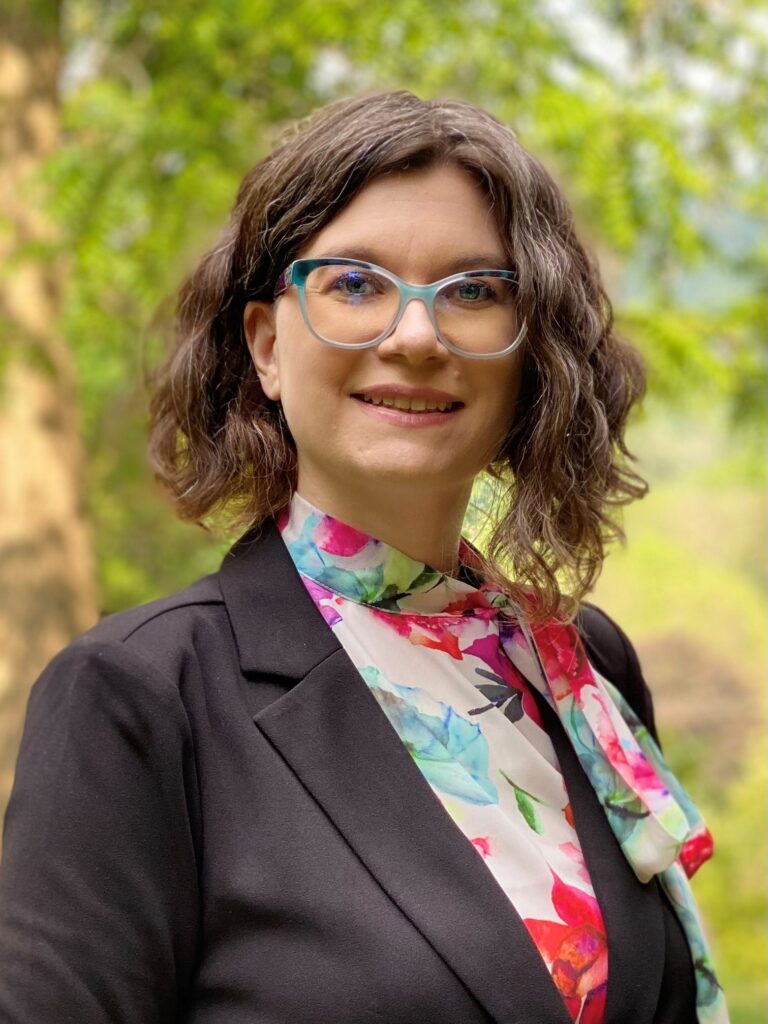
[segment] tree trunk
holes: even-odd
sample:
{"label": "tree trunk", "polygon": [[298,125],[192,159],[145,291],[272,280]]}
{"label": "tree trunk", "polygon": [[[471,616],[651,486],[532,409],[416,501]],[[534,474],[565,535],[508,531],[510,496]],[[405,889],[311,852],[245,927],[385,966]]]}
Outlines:
{"label": "tree trunk", "polygon": [[13,0],[0,10],[0,265],[3,269],[0,279],[0,814],[4,811],[10,787],[29,688],[45,664],[57,651],[98,618],[89,535],[83,513],[82,450],[78,429],[75,377],[70,352],[58,334],[56,321],[60,283],[55,263],[40,253],[53,250],[55,236],[43,212],[37,171],[56,145],[58,132],[59,4],[51,2],[23,3]]}

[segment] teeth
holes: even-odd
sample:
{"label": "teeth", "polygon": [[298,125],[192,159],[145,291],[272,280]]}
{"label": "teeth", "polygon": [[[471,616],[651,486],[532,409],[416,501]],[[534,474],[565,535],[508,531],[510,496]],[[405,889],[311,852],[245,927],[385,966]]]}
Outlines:
{"label": "teeth", "polygon": [[419,398],[410,399],[405,397],[393,396],[367,395],[369,396],[362,396],[364,401],[378,406],[382,405],[388,408],[394,408],[404,411],[420,412],[439,411],[448,411],[453,403]]}

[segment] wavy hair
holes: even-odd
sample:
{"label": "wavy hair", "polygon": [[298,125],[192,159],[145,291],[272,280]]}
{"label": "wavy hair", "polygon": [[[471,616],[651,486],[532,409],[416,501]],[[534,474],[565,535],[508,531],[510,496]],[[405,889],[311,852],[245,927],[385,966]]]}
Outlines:
{"label": "wavy hair", "polygon": [[570,612],[597,580],[608,542],[624,537],[615,510],[646,492],[646,484],[632,468],[623,435],[630,408],[643,392],[644,374],[638,354],[614,334],[612,310],[596,264],[576,236],[572,213],[555,181],[507,128],[474,104],[449,100],[423,101],[407,91],[393,91],[331,103],[293,129],[269,155],[249,171],[242,182],[229,221],[217,245],[205,256],[180,290],[172,350],[153,376],[149,452],[154,472],[171,493],[181,518],[232,530],[258,524],[287,505],[296,485],[296,450],[279,405],[264,395],[244,340],[243,315],[247,300],[271,300],[277,276],[366,184],[386,173],[450,163],[466,170],[488,198],[509,261],[519,277],[518,306],[529,328],[513,424],[497,459],[488,469],[495,480],[496,501],[485,552],[490,575],[505,582],[519,602],[534,590],[536,617]]}

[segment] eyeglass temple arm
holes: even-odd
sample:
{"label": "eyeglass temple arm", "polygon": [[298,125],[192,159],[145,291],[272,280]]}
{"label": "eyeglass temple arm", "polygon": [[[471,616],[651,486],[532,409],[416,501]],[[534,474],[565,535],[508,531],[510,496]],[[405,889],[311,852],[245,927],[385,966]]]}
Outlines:
{"label": "eyeglass temple arm", "polygon": [[276,298],[285,291],[292,282],[291,266],[289,266],[280,274],[276,282],[273,294],[273,298]]}

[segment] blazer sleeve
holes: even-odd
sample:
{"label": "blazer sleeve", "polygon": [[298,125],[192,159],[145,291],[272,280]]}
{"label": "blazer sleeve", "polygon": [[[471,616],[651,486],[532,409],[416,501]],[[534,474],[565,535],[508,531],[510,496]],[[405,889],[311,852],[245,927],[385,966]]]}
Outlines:
{"label": "blazer sleeve", "polygon": [[82,638],[54,659],[32,689],[4,831],[4,854],[0,874],[0,1020],[5,1024],[167,1024],[177,1019],[194,960],[197,925],[197,871],[193,830],[196,783],[190,727],[177,689],[121,643],[94,643]]}
{"label": "blazer sleeve", "polygon": [[580,634],[590,660],[597,670],[618,688],[638,716],[648,728],[655,740],[659,742],[655,721],[652,697],[644,678],[636,651],[623,630],[601,609],[589,603],[582,603],[574,624]]}

